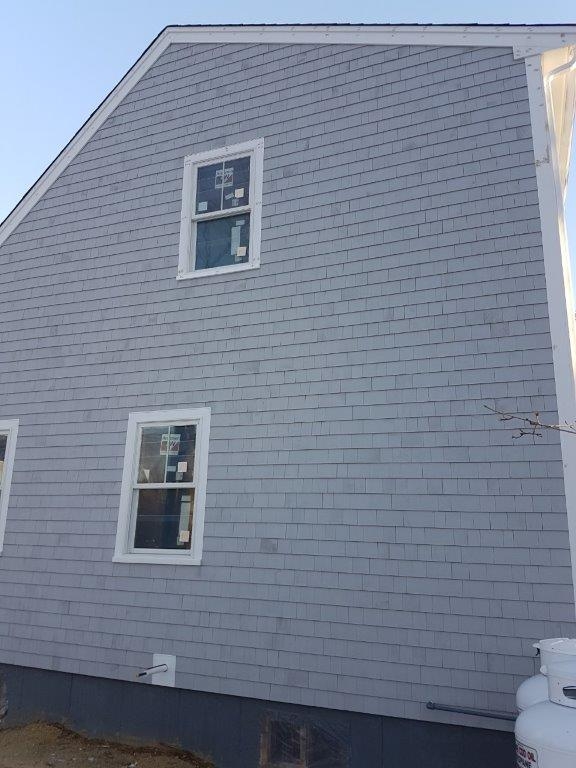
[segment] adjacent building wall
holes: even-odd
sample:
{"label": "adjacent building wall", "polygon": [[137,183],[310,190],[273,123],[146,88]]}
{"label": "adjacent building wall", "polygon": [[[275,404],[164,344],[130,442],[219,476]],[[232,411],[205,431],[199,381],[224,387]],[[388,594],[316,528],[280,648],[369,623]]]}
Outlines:
{"label": "adjacent building wall", "polygon": [[[560,449],[555,435],[518,442],[483,406],[539,411],[554,418],[555,396],[524,61],[501,49],[207,44],[170,46],[0,249],[0,416],[21,419],[4,550],[0,558],[0,662],[127,680],[158,651],[177,655],[177,687],[410,718],[449,718],[426,711],[426,700],[511,711],[516,684],[534,671],[531,644],[536,638],[575,633]],[[127,417],[131,411],[205,405],[212,408],[204,557],[202,567],[112,564]],[[176,282],[183,156],[256,137],[265,137],[262,267],[256,272]]]}

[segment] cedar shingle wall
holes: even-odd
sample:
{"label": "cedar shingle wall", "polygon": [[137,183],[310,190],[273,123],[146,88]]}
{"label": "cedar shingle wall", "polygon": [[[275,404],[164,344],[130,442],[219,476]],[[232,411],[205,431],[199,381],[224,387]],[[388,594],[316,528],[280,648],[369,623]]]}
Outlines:
{"label": "cedar shingle wall", "polygon": [[[454,704],[511,710],[519,679],[533,673],[531,641],[575,632],[560,449],[554,434],[535,443],[515,442],[482,405],[555,413],[555,396],[524,63],[505,50],[490,49],[209,44],[171,45],[0,249],[0,416],[21,418],[4,553],[0,558],[0,661],[127,679],[156,652],[177,654],[177,686],[377,713],[430,718],[422,703],[431,698]],[[130,411],[205,405],[212,407],[204,559],[201,568],[112,564],[127,417]],[[265,140],[262,266],[259,271],[176,282],[183,157],[191,153],[262,136]]]}

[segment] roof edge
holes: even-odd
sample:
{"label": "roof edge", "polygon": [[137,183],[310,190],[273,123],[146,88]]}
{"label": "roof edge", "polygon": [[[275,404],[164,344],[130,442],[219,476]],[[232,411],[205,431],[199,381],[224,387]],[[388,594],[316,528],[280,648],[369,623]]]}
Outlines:
{"label": "roof edge", "polygon": [[23,219],[42,197],[120,103],[171,43],[251,43],[303,44],[412,45],[484,47],[512,47],[517,58],[544,53],[548,50],[576,44],[576,25],[516,26],[449,25],[257,25],[243,26],[233,25],[207,26],[167,26],[153,41],[121,80],[95,110],[35,183],[26,193],[0,225],[0,245],[5,241]]}
{"label": "roof edge", "polygon": [[306,25],[294,24],[264,25],[215,25],[169,26],[165,30],[175,37],[174,42],[192,43],[197,42],[240,42],[251,43],[260,42],[314,44],[411,45],[493,47],[512,47],[517,58],[533,55],[576,42],[576,25],[484,25],[384,24],[380,25],[358,24],[314,24]]}

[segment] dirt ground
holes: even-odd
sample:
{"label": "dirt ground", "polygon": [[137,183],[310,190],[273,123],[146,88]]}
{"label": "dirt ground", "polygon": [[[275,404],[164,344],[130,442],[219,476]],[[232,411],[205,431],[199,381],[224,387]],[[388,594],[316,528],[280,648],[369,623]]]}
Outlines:
{"label": "dirt ground", "polygon": [[57,725],[36,723],[22,727],[0,729],[0,768],[213,768],[215,767],[189,753],[163,746],[137,747],[113,742],[88,739]]}

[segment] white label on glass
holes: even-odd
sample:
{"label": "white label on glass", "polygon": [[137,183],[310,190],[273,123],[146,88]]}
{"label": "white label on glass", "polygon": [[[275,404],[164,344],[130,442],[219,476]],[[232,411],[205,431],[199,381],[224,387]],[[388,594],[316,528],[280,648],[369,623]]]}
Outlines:
{"label": "white label on glass", "polygon": [[536,750],[530,747],[525,746],[519,742],[516,742],[516,762],[517,768],[538,768],[538,759]]}
{"label": "white label on glass", "polygon": [[180,473],[185,473],[187,470],[187,461],[179,461],[177,467],[177,471]]}
{"label": "white label on glass", "polygon": [[233,186],[233,168],[224,168],[216,171],[215,180],[215,188],[220,189],[229,187]]}
{"label": "white label on glass", "polygon": [[237,251],[240,246],[241,234],[241,228],[237,225],[231,228],[231,235],[230,256],[237,256]]}
{"label": "white label on glass", "polygon": [[189,542],[190,538],[190,531],[188,530],[181,530],[179,533],[179,542],[181,543],[185,543]]}
{"label": "white label on glass", "polygon": [[239,246],[236,251],[236,256],[239,257],[244,257],[246,254],[246,246]]}
{"label": "white label on glass", "polygon": [[203,201],[198,203],[198,212],[203,212],[207,211],[208,203],[205,201]]}
{"label": "white label on glass", "polygon": [[170,434],[166,433],[162,435],[160,447],[160,455],[178,456],[180,447],[180,435]]}
{"label": "white label on glass", "polygon": [[242,198],[244,195],[244,188],[237,188],[236,190],[235,188],[234,194],[235,198]]}

